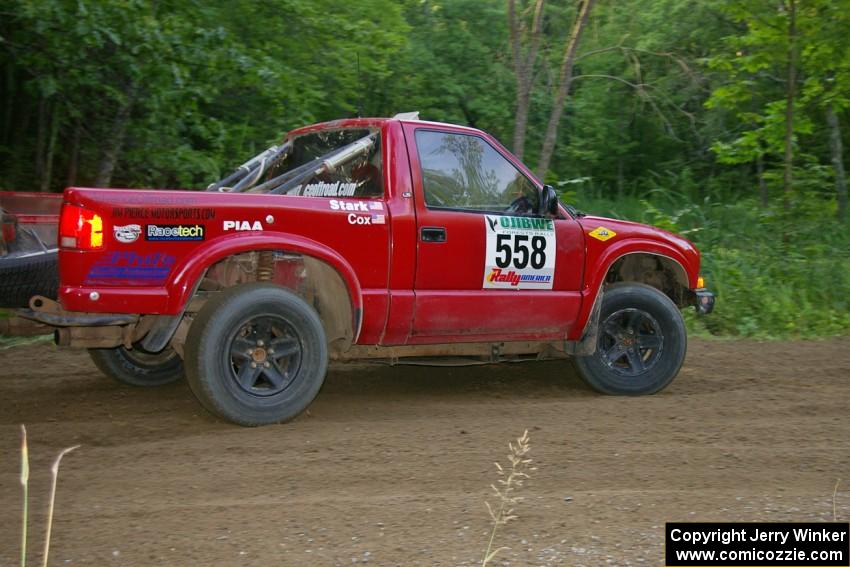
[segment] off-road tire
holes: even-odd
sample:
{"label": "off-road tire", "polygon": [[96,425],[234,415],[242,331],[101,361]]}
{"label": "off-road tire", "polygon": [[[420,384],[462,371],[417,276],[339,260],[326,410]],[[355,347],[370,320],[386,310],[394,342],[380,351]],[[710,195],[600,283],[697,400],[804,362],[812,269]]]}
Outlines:
{"label": "off-road tire", "polygon": [[138,348],[129,350],[122,346],[114,348],[89,349],[90,356],[95,364],[102,373],[124,384],[139,387],[161,386],[184,378],[184,371],[183,362],[175,351],[169,348],[159,353],[147,353]]}
{"label": "off-road tire", "polygon": [[315,310],[297,295],[281,287],[266,283],[249,283],[226,290],[207,302],[201,309],[191,325],[185,346],[187,378],[191,389],[203,406],[212,413],[239,425],[254,426],[289,421],[305,410],[321,389],[327,371],[328,355],[326,336],[320,319]]}
{"label": "off-road tire", "polygon": [[0,257],[0,307],[11,308],[27,307],[30,297],[40,295],[56,300],[58,288],[58,269],[57,252],[53,251],[20,256],[15,255]]}
{"label": "off-road tire", "polygon": [[594,389],[604,394],[617,395],[637,395],[654,394],[669,385],[678,373],[684,360],[687,348],[687,339],[685,325],[679,309],[667,296],[657,289],[644,284],[627,282],[612,285],[604,293],[600,314],[597,348],[594,354],[574,358],[574,364],[583,380]]}

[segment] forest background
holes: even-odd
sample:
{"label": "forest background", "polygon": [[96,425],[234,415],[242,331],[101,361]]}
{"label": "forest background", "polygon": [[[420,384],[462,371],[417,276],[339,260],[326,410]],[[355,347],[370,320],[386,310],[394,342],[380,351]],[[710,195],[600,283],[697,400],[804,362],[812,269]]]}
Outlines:
{"label": "forest background", "polygon": [[707,285],[719,295],[715,314],[699,320],[689,316],[691,330],[718,335],[769,337],[807,337],[850,334],[850,255],[844,149],[850,138],[850,0],[297,0],[207,2],[200,0],[0,0],[0,185],[4,190],[59,191],[67,185],[176,188],[202,188],[299,125],[349,116],[385,116],[416,109],[424,119],[466,124],[489,131],[559,190],[562,200],[584,211],[645,222],[685,235],[701,248]]}

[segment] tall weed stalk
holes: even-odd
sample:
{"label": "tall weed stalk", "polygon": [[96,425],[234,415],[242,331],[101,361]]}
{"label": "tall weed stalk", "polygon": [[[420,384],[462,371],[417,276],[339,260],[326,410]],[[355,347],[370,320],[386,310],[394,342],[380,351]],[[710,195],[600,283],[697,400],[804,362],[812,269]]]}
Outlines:
{"label": "tall weed stalk", "polygon": [[[20,481],[22,486],[23,496],[21,552],[21,567],[26,567],[27,551],[28,519],[28,501],[29,465],[29,457],[26,428],[21,424],[22,439],[21,446],[21,468]],[[57,488],[60,464],[64,456],[80,446],[76,445],[62,450],[55,458],[51,468],[51,487],[48,506],[48,514],[46,522],[46,532],[43,550],[42,566],[47,567],[48,563],[53,521],[55,508],[55,500]]]}
{"label": "tall weed stalk", "polygon": [[496,503],[493,507],[487,500],[485,503],[491,519],[492,530],[482,562],[482,567],[486,567],[501,551],[508,550],[508,547],[493,548],[498,528],[519,517],[514,512],[514,506],[523,499],[515,493],[530,476],[527,471],[533,471],[537,469],[531,466],[532,460],[528,456],[530,449],[530,440],[527,429],[522,436],[516,439],[515,443],[509,442],[509,453],[507,457],[509,464],[508,468],[503,468],[498,462],[494,463],[497,469],[499,477],[496,484],[491,484],[491,488],[496,496]]}

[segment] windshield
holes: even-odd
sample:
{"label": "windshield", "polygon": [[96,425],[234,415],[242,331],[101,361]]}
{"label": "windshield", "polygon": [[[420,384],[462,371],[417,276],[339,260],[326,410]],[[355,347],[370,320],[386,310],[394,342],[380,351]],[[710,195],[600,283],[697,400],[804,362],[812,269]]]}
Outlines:
{"label": "windshield", "polygon": [[358,198],[379,197],[383,195],[380,137],[378,130],[363,129],[349,129],[322,130],[301,135],[288,140],[280,146],[274,146],[245,163],[229,176],[210,186],[208,190],[227,192],[271,193],[312,197],[353,197]]}

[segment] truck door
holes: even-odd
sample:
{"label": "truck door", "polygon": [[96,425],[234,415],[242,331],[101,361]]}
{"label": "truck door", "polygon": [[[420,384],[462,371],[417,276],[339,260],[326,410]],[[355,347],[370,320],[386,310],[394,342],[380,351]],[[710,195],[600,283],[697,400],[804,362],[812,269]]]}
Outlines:
{"label": "truck door", "polygon": [[560,218],[545,218],[537,214],[541,188],[523,167],[513,162],[509,153],[491,138],[471,130],[406,123],[405,132],[413,179],[418,236],[415,284],[415,308],[410,343],[504,340],[554,340],[566,337],[580,308],[584,247],[582,230],[577,222],[561,211]]}

